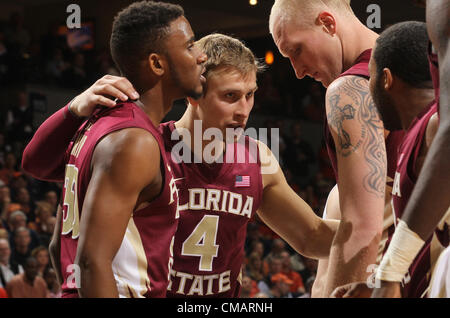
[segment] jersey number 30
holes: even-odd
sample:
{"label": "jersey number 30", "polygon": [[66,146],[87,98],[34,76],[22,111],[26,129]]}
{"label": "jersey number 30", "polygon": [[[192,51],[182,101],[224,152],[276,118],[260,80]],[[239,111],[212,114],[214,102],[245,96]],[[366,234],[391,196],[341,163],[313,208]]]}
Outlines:
{"label": "jersey number 30", "polygon": [[219,220],[219,216],[211,215],[205,215],[187,239],[183,242],[181,254],[188,256],[199,256],[200,258],[199,270],[204,271],[212,271],[212,266],[214,257],[217,257],[219,247],[216,243],[217,232]]}
{"label": "jersey number 30", "polygon": [[66,166],[65,180],[64,189],[65,191],[63,205],[63,217],[62,234],[65,235],[72,233],[72,238],[74,239],[78,238],[79,234],[79,213],[77,193],[78,170],[76,166],[70,164]]}

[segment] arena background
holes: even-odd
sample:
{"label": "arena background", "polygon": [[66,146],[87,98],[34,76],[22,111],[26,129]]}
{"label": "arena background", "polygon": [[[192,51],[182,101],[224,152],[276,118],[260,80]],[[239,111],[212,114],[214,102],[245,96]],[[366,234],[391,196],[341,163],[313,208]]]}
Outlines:
{"label": "arena background", "polygon": [[[108,44],[113,16],[132,1],[121,0],[76,1],[46,0],[2,0],[0,4],[0,180],[9,188],[11,201],[7,203],[4,192],[0,192],[0,208],[2,220],[0,224],[0,237],[7,237],[14,246],[8,217],[16,210],[23,210],[27,216],[27,224],[36,234],[30,245],[30,251],[40,245],[47,247],[51,232],[52,217],[42,215],[42,202],[51,204],[50,215],[55,215],[55,204],[49,192],[54,191],[59,198],[61,185],[41,182],[22,173],[20,167],[21,155],[25,146],[42,121],[103,75],[117,73],[110,57]],[[255,98],[255,104],[247,127],[280,128],[280,162],[287,178],[293,189],[310,204],[318,215],[322,215],[326,196],[334,183],[334,177],[322,139],[322,126],[324,115],[324,88],[318,83],[308,78],[297,80],[288,60],[281,57],[268,32],[268,21],[272,0],[259,0],[255,6],[250,5],[248,0],[189,0],[183,1],[167,1],[182,5],[198,38],[215,31],[237,37],[245,42],[259,58],[264,59],[268,51],[273,52],[273,64],[258,78],[259,89]],[[381,27],[373,29],[378,33],[391,24],[402,21],[412,20],[425,21],[425,11],[410,0],[382,1],[359,0],[352,2],[352,9],[365,25],[371,13],[366,11],[370,4],[378,4],[381,9]],[[309,282],[313,281],[316,262],[301,257],[277,240],[277,236],[256,219],[250,225],[246,249],[249,256],[255,241],[263,242],[264,252],[263,264],[267,255],[285,248],[290,252],[293,269],[300,273],[307,292]],[[65,21],[70,14],[65,11],[70,3],[77,3],[81,9],[82,34],[68,34]],[[179,118],[185,107],[177,104],[165,119],[170,120]],[[13,171],[11,178],[6,176]]]}

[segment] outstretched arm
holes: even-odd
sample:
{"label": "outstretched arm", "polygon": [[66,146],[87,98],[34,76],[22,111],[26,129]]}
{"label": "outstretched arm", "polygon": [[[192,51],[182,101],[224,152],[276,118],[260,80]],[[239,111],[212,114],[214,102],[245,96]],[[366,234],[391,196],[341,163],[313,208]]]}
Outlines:
{"label": "outstretched arm", "polygon": [[68,111],[68,104],[46,120],[38,129],[30,142],[25,148],[22,159],[22,166],[23,170],[35,178],[52,182],[62,182],[64,178],[65,152],[73,136],[84,119],[76,117]]}
{"label": "outstretched arm", "polygon": [[22,166],[25,171],[34,177],[46,181],[62,182],[64,178],[65,152],[72,138],[86,117],[90,116],[94,110],[99,105],[109,107],[113,107],[117,104],[106,96],[111,96],[125,101],[129,97],[135,100],[138,96],[131,84],[127,79],[121,77],[106,75],[100,79],[89,88],[81,94],[75,97],[73,101],[58,111],[46,120],[38,129],[30,142],[24,150],[22,162]]}
{"label": "outstretched arm", "polygon": [[259,143],[262,165],[267,164],[277,168],[272,171],[275,173],[263,173],[263,194],[262,203],[258,211],[259,217],[273,230],[289,244],[299,253],[310,258],[325,258],[329,256],[332,241],[337,229],[339,222],[331,220],[323,220],[315,214],[308,204],[294,192],[287,182],[275,158],[269,149],[263,143]]}
{"label": "outstretched arm", "polygon": [[383,226],[383,218],[385,202],[386,168],[386,155],[383,125],[369,92],[369,84],[366,79],[356,76],[346,76],[333,82],[327,90],[326,101],[327,120],[336,146],[339,176],[338,182],[340,209],[342,217],[330,254],[327,281],[324,293],[325,298],[337,287],[355,281],[365,281],[369,274],[367,270],[368,266],[376,263],[376,259]]}

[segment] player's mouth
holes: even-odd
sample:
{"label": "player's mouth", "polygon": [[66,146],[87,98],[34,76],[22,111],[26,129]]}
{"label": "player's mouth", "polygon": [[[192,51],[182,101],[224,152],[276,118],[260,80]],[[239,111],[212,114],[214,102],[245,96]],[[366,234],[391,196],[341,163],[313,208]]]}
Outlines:
{"label": "player's mouth", "polygon": [[237,129],[240,128],[245,129],[246,124],[244,123],[231,123],[233,124],[229,124],[228,123],[227,128]]}
{"label": "player's mouth", "polygon": [[203,67],[200,75],[200,80],[202,84],[205,84],[206,82],[206,78],[205,76],[206,70],[207,69]]}

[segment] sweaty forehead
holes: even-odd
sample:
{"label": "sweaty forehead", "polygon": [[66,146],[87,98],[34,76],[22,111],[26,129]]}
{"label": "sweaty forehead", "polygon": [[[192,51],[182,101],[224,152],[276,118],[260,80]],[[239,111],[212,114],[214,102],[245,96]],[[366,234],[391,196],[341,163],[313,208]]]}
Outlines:
{"label": "sweaty forehead", "polygon": [[227,67],[222,67],[219,72],[213,72],[208,80],[210,80],[218,86],[220,90],[227,90],[231,89],[236,91],[256,89],[256,71],[251,71],[245,74],[233,68]]}
{"label": "sweaty forehead", "polygon": [[173,35],[179,36],[183,36],[189,38],[193,37],[193,32],[190,24],[187,19],[183,16],[182,16],[174,20],[171,24],[171,30]]}

